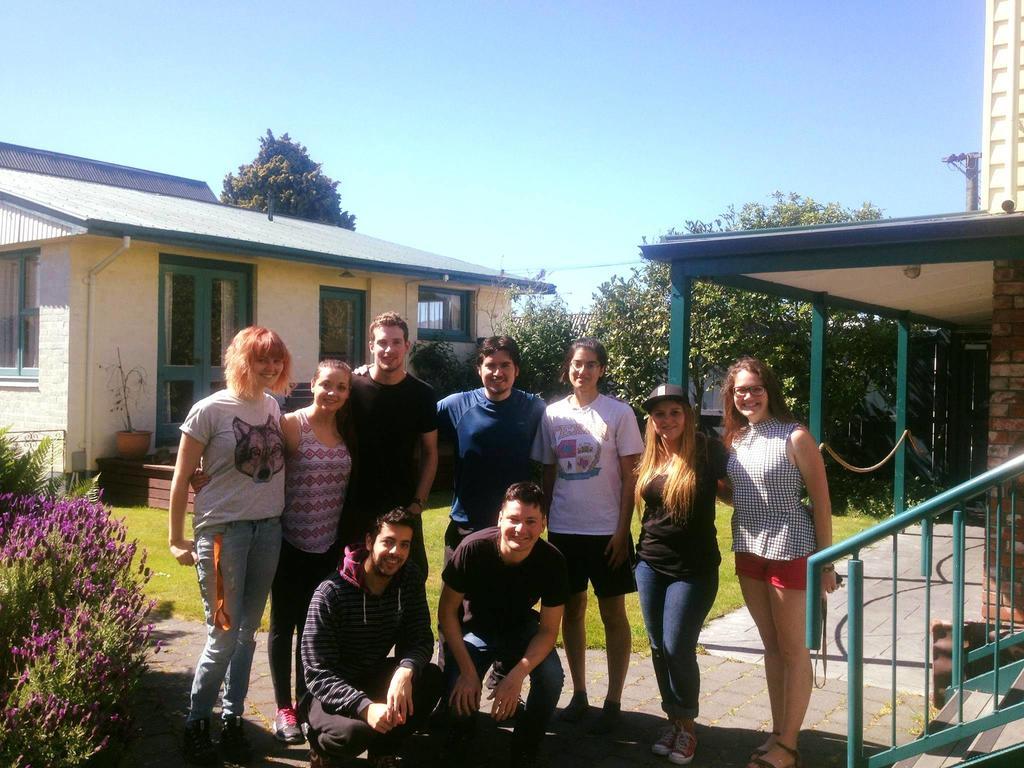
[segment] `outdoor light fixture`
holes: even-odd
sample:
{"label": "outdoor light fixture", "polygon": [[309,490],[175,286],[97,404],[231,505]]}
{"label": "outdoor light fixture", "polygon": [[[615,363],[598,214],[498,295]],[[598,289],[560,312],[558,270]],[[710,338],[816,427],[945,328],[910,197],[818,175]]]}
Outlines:
{"label": "outdoor light fixture", "polygon": [[921,264],[914,264],[912,265],[908,265],[903,268],[903,274],[909,279],[917,279],[921,273]]}

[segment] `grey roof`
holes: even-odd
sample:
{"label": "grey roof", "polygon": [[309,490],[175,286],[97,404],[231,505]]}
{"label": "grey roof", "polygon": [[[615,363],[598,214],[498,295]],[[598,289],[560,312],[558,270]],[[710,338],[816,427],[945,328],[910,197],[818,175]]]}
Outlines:
{"label": "grey roof", "polygon": [[217,198],[205,182],[53,152],[0,142],[0,168],[4,168],[86,181],[189,199],[216,202]]}
{"label": "grey roof", "polygon": [[465,282],[515,285],[535,292],[552,292],[553,285],[507,276],[503,271],[412,248],[333,226],[277,215],[271,220],[263,213],[213,202],[203,202],[84,181],[0,168],[0,200],[58,219],[91,234],[107,236],[128,235],[138,239],[259,256],[268,256],[356,269],[404,274],[437,279],[445,276]]}

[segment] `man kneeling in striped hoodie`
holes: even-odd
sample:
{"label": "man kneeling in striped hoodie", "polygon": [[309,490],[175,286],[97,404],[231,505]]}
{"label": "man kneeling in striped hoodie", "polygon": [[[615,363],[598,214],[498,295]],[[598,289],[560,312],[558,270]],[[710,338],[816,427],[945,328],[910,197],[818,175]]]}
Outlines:
{"label": "man kneeling in striped hoodie", "polygon": [[[413,535],[412,514],[398,507],[377,519],[375,529],[366,535],[365,547],[347,547],[340,571],[322,583],[314,593],[303,632],[301,655],[309,694],[300,705],[300,717],[308,721],[312,768],[333,766],[333,758],[353,757],[366,750],[374,768],[395,767],[404,739],[427,720],[443,689],[440,669],[429,661],[434,648],[423,578],[414,562],[408,561]],[[392,658],[386,655],[394,645],[396,652]]]}

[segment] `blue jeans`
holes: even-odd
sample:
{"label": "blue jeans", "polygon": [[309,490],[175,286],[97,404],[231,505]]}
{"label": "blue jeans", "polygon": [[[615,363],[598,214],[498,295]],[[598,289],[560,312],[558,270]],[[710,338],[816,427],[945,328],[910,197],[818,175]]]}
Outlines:
{"label": "blue jeans", "polygon": [[[281,542],[280,517],[249,521],[238,521],[206,527],[196,535],[197,573],[207,624],[207,639],[196,668],[191,691],[189,721],[210,718],[222,681],[224,685],[222,712],[224,717],[241,715],[244,709],[255,645],[255,634],[259,626],[277,566]],[[217,590],[213,555],[214,539],[217,534],[222,534],[220,565],[224,594],[224,607],[230,619],[230,627],[224,630],[214,619]]]}
{"label": "blue jeans", "polygon": [[[556,707],[563,686],[564,674],[556,651],[552,650],[530,673],[530,689],[525,709],[517,718],[511,745],[514,751],[527,753],[536,752],[546,731],[547,725]],[[482,636],[469,632],[462,637],[481,682],[491,664],[495,664],[502,670],[511,669],[523,656],[538,627],[536,620],[503,636]],[[445,647],[445,667],[446,699],[450,696],[461,672],[446,642]],[[459,717],[450,709],[454,728],[472,731],[473,717]]]}
{"label": "blue jeans", "polygon": [[699,711],[700,674],[696,656],[696,647],[702,625],[714,602],[718,588],[718,574],[717,569],[683,578],[670,577],[656,571],[641,559],[636,567],[635,572],[641,607],[652,651],[652,660],[662,700],[662,709],[671,719],[695,719]]}

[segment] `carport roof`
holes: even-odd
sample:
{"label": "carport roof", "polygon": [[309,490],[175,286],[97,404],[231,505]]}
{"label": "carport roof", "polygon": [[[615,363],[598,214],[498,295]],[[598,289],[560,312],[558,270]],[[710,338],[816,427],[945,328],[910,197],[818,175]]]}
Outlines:
{"label": "carport roof", "polygon": [[[660,243],[640,246],[645,258],[673,264],[676,274],[806,300],[826,293],[830,305],[873,312],[885,316],[909,315],[914,321],[957,326],[987,325],[992,311],[992,260],[1024,258],[1024,214],[995,214],[974,212],[829,225],[710,233],[668,237]],[[921,266],[919,277],[910,278],[904,270],[909,266]]]}

